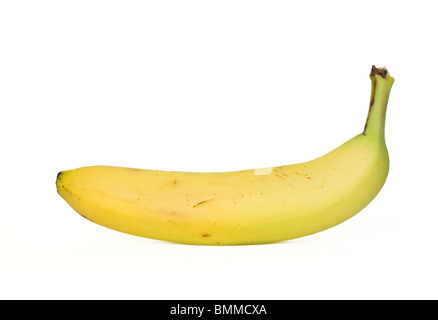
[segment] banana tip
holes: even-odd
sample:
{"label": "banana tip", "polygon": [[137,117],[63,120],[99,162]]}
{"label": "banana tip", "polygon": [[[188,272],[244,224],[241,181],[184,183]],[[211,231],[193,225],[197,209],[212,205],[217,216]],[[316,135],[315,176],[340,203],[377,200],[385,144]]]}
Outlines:
{"label": "banana tip", "polygon": [[56,184],[58,187],[58,184],[61,180],[62,179],[63,171],[59,171],[61,172],[58,172],[56,180]]}
{"label": "banana tip", "polygon": [[379,75],[383,78],[385,78],[388,73],[388,71],[385,67],[381,68],[378,68],[374,65],[372,65],[372,67],[371,71],[370,76],[374,76]]}

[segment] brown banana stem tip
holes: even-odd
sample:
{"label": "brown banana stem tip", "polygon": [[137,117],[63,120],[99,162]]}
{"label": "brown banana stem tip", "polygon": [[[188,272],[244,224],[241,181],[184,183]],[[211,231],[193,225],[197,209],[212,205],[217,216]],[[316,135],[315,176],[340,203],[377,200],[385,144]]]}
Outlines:
{"label": "brown banana stem tip", "polygon": [[385,67],[381,68],[378,68],[373,65],[372,68],[370,75],[371,76],[379,75],[383,78],[385,78],[388,72],[388,71]]}

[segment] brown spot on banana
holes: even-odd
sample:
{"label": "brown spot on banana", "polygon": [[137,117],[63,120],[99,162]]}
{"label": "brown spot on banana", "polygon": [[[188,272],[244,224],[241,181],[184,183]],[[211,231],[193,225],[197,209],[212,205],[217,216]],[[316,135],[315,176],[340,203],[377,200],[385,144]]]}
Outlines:
{"label": "brown spot on banana", "polygon": [[199,202],[194,205],[193,204],[193,208],[197,207],[206,203],[214,199],[214,196],[213,198],[205,200]]}

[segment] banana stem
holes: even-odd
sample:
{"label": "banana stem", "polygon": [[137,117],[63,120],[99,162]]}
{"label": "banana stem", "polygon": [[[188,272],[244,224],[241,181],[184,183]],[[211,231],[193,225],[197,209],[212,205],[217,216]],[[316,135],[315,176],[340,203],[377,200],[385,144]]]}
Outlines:
{"label": "banana stem", "polygon": [[372,82],[372,88],[369,111],[363,134],[369,136],[376,136],[377,138],[384,139],[386,113],[389,96],[394,80],[389,74],[386,68],[376,68],[373,64],[372,69],[370,74],[370,78]]}

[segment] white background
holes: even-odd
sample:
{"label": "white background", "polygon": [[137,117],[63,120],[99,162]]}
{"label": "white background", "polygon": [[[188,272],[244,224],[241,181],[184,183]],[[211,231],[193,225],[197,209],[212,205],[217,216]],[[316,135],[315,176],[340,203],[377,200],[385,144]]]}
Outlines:
{"label": "white background", "polygon": [[[0,207],[0,299],[434,299],[438,298],[437,216],[437,143],[438,5],[436,1],[192,1],[13,1],[0,3],[0,132],[1,150]],[[372,64],[387,68],[395,80],[388,107],[386,137],[391,160],[389,179],[375,200],[355,217],[332,229],[299,239],[270,245],[222,247],[178,245],[119,233],[89,222],[76,214],[56,192],[55,181],[58,171],[99,164],[163,170],[218,171],[265,167],[300,162],[322,155],[362,131],[368,110],[371,83],[368,77]]]}

